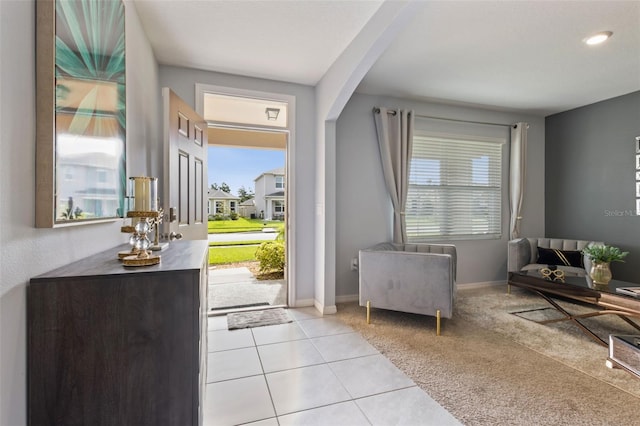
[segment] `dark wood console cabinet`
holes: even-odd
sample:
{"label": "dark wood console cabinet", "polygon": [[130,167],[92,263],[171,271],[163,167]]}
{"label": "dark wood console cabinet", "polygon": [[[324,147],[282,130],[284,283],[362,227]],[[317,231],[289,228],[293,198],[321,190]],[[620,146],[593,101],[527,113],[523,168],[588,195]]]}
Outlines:
{"label": "dark wood console cabinet", "polygon": [[30,425],[202,425],[202,408],[206,373],[207,277],[208,241],[173,241],[161,254],[161,264],[147,267],[124,267],[117,259],[117,252],[130,246],[119,247],[78,261],[32,279],[27,289],[28,365],[28,421]]}

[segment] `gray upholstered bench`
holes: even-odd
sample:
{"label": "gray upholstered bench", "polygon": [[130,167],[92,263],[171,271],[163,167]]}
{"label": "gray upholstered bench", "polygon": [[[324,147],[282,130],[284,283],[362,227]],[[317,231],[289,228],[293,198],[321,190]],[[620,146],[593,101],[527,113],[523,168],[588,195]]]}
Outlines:
{"label": "gray upholstered bench", "polygon": [[455,283],[457,255],[455,245],[433,244],[405,244],[381,243],[359,252],[359,305],[367,307],[367,319],[369,323],[370,307],[426,315],[435,316],[437,320],[436,333],[440,335],[440,317],[452,318],[456,287]]}

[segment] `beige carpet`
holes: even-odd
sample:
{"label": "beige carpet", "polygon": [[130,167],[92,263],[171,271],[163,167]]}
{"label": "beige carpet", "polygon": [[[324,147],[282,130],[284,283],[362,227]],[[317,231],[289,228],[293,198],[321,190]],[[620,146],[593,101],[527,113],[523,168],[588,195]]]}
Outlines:
{"label": "beige carpet", "polygon": [[[535,307],[546,307],[543,300],[516,289],[508,296],[505,287],[458,291],[454,318],[443,320],[443,336],[435,337],[435,318],[382,310],[372,310],[372,325],[365,323],[365,309],[354,303],[338,305],[338,317],[358,331],[433,398],[465,425],[640,425],[640,380],[621,370],[609,370],[604,364],[608,350],[566,324],[542,326],[508,313]],[[615,332],[630,332],[630,326],[616,318],[601,317],[590,321],[603,321]]]}

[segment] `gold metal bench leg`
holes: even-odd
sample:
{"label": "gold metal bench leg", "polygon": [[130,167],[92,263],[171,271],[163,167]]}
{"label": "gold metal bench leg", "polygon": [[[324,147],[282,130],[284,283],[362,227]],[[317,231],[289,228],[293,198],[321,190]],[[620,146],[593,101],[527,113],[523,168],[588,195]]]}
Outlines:
{"label": "gold metal bench leg", "polygon": [[367,324],[370,324],[370,308],[371,306],[370,301],[367,301],[366,306],[367,311],[366,314],[366,320]]}
{"label": "gold metal bench leg", "polygon": [[438,310],[436,312],[436,335],[439,336],[441,335],[441,312],[442,311]]}

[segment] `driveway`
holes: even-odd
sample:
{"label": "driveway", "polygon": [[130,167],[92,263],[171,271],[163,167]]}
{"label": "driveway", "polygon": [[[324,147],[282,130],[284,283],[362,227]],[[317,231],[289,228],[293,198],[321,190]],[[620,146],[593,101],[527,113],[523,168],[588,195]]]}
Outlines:
{"label": "driveway", "polygon": [[225,242],[248,241],[262,240],[265,241],[271,241],[275,240],[277,236],[277,232],[243,232],[239,233],[232,233],[212,234],[208,234],[208,238],[209,242]]}

